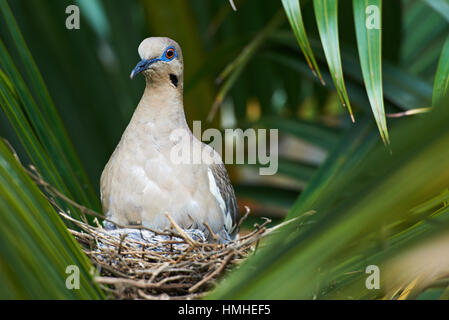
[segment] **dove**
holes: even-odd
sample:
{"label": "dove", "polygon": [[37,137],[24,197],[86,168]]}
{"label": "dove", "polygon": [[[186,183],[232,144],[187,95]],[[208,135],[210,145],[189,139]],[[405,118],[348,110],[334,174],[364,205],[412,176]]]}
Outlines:
{"label": "dove", "polygon": [[[199,140],[193,135],[186,122],[183,103],[183,80],[184,66],[181,48],[174,40],[164,37],[151,37],[142,41],[138,49],[141,60],[131,72],[131,80],[138,75],[144,75],[146,85],[140,101],[117,146],[103,170],[100,181],[100,191],[103,211],[108,219],[120,225],[135,225],[158,230],[170,229],[171,225],[166,213],[183,229],[197,229],[203,231],[209,241],[215,238],[222,243],[234,239],[238,231],[238,223],[239,215],[234,191],[227,172],[219,154],[212,148]],[[173,148],[185,147],[183,144],[190,144],[191,150],[206,151],[214,161],[180,163],[173,160]],[[172,139],[175,130],[184,130],[187,134],[188,139]]]}

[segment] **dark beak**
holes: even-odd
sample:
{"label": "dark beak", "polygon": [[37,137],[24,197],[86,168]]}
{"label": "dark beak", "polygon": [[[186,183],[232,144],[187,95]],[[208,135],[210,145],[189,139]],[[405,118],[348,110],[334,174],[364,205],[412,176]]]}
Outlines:
{"label": "dark beak", "polygon": [[145,60],[141,60],[132,71],[130,77],[132,79],[138,74],[144,71],[150,67],[151,65],[160,60],[161,59],[143,59]]}

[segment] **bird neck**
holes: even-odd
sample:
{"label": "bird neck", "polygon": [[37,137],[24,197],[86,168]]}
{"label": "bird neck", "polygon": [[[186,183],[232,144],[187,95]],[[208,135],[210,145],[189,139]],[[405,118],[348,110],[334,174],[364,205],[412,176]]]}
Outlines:
{"label": "bird neck", "polygon": [[156,136],[160,138],[169,140],[170,134],[177,129],[185,129],[190,131],[186,121],[183,104],[183,97],[182,90],[176,87],[169,81],[153,81],[156,79],[147,79],[145,90],[137,108],[134,113],[131,123],[135,126],[144,130],[149,134],[154,137]]}

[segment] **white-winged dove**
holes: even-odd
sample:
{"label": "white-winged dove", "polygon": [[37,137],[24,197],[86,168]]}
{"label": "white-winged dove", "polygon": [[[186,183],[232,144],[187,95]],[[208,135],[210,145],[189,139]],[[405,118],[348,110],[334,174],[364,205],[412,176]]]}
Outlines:
{"label": "white-winged dove", "polygon": [[[169,214],[179,226],[185,229],[201,229],[211,239],[210,234],[204,223],[223,241],[234,238],[237,231],[238,212],[234,191],[220,156],[210,147],[195,138],[188,127],[185,117],[183,105],[183,60],[180,46],[172,39],[161,37],[154,37],[143,40],[138,49],[141,60],[131,74],[131,78],[141,73],[145,76],[146,86],[142,97],[120,141],[104,169],[101,178],[101,194],[103,210],[108,218],[121,225],[142,225],[149,228],[162,230],[171,226],[165,214]],[[181,164],[172,162],[171,149],[179,143],[190,143],[211,153],[219,163]],[[185,129],[189,136],[189,141],[179,139],[175,141],[169,137],[175,129]]]}

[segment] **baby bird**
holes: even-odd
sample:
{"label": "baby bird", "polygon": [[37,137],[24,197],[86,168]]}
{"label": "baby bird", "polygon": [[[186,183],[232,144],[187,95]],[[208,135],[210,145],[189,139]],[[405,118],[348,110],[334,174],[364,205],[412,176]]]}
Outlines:
{"label": "baby bird", "polygon": [[[234,238],[237,232],[238,211],[234,191],[220,156],[209,146],[204,144],[193,135],[186,122],[183,105],[183,59],[180,46],[174,40],[163,37],[152,37],[144,40],[138,49],[141,60],[131,74],[131,79],[140,74],[144,75],[146,82],[144,93],[133,115],[116,148],[102,172],[100,186],[102,205],[107,218],[121,225],[141,225],[148,228],[161,230],[170,228],[170,222],[164,213],[169,214],[182,229],[201,229],[210,241],[213,237],[204,223],[205,221],[214,234],[218,236],[221,243]],[[187,148],[210,154],[214,161],[181,163],[172,159],[172,149],[183,147],[188,144]],[[189,139],[173,139],[172,133],[180,129],[185,130]]]}

